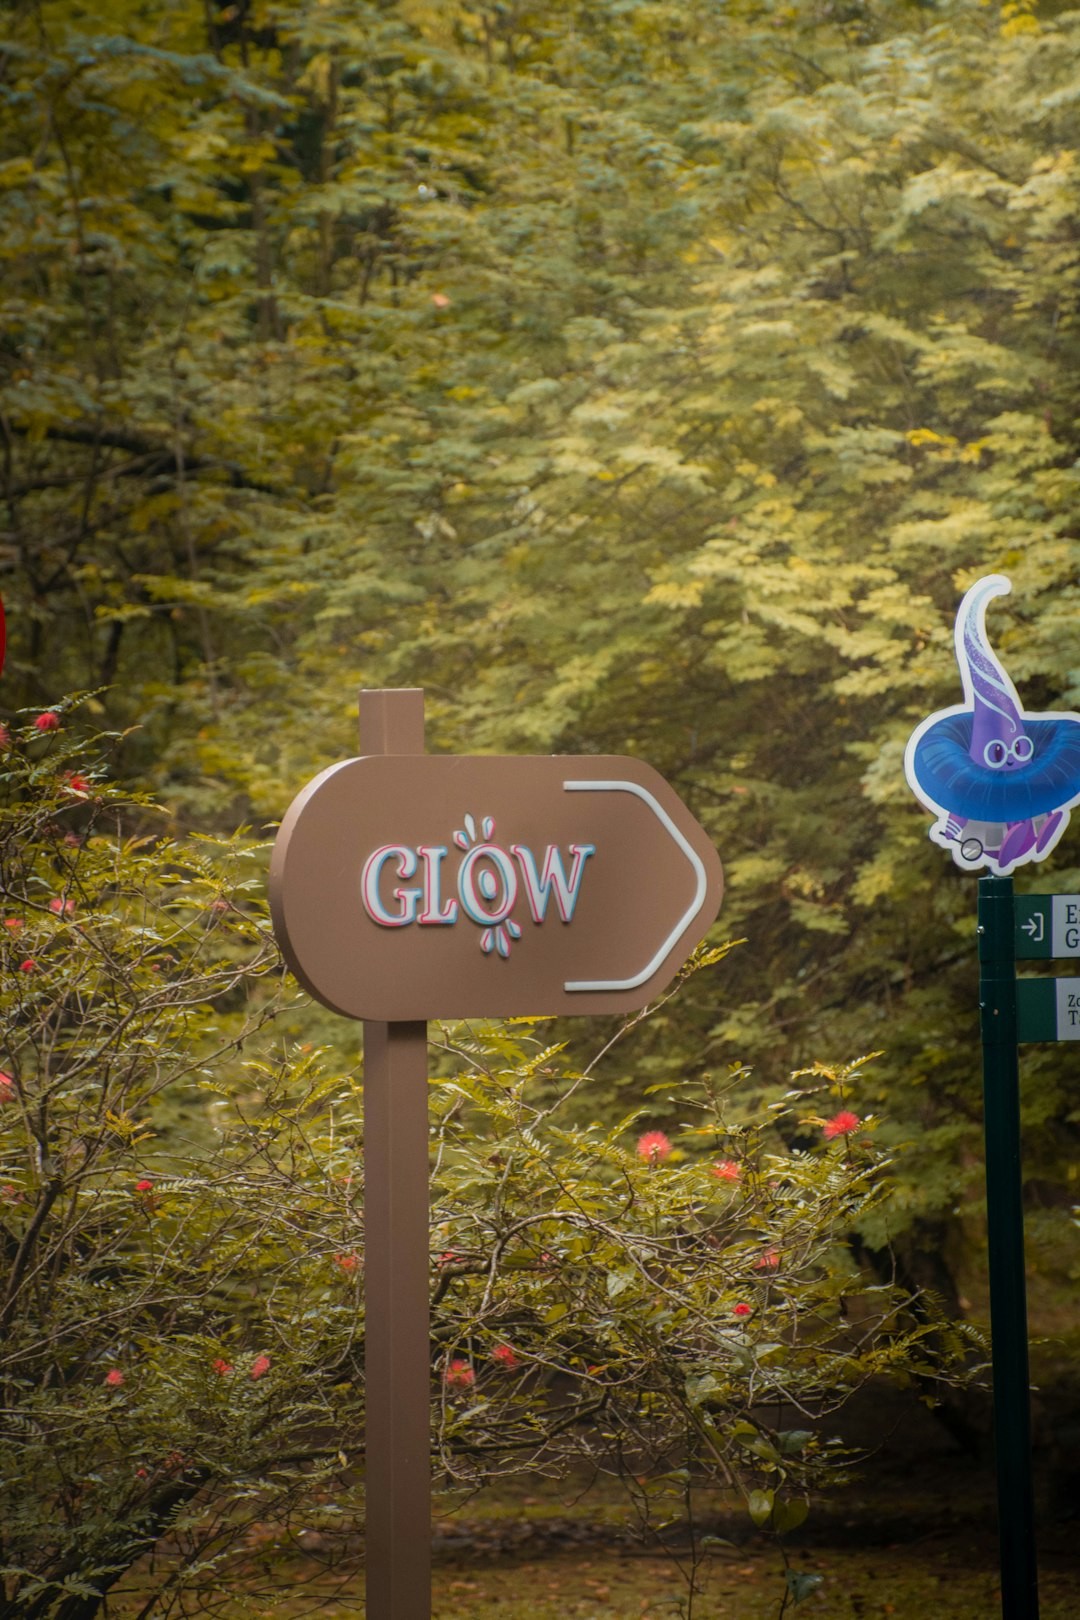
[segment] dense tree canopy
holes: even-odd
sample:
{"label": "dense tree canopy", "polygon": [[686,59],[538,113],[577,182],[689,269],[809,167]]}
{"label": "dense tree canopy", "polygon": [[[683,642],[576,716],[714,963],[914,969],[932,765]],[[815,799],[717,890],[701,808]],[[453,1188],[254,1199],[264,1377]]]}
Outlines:
{"label": "dense tree canopy", "polygon": [[[125,761],[192,825],[275,819],[311,769],[353,750],[356,685],[424,684],[432,749],[637,752],[668,773],[716,839],[729,869],[724,931],[748,942],[656,1023],[631,1085],[747,1058],[765,1095],[800,1058],[886,1049],[857,1105],[889,1114],[885,1140],[919,1142],[891,1206],[864,1227],[870,1247],[903,1237],[910,1255],[957,1260],[981,1194],[972,885],[947,868],[901,778],[901,747],[915,721],[959,694],[950,627],[960,592],[981,571],[1009,573],[1015,590],[990,621],[994,642],[1030,707],[1069,706],[1080,697],[1076,569],[1079,13],[1028,1],[552,0],[434,4],[419,0],[85,6],[62,0],[22,8],[3,49],[3,585],[14,639],[3,694],[11,709],[91,686],[112,723],[141,722]],[[1036,1250],[1055,1265],[1075,1129],[1060,1051],[1025,1056],[1025,1110]],[[1056,856],[1055,887],[1080,887],[1068,836]],[[612,1069],[595,1096],[607,1104],[626,1077]]]}

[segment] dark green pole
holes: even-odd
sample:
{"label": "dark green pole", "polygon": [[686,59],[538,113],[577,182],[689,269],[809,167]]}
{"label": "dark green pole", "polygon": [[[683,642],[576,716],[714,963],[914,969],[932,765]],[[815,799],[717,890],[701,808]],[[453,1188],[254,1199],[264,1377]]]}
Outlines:
{"label": "dark green pole", "polygon": [[1009,877],[984,877],[979,880],[978,917],[981,1019],[984,1075],[984,1113],[995,1443],[1003,1620],[1038,1620],[1038,1600],[1030,1437],[1029,1378],[1023,1224],[1015,968],[1013,883]]}

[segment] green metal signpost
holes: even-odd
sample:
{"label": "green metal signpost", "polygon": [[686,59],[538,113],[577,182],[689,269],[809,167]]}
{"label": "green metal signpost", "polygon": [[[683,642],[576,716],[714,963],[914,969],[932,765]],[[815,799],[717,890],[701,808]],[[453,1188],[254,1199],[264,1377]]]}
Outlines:
{"label": "green metal signpost", "polygon": [[1003,1620],[1038,1620],[1038,1600],[1030,1437],[1030,1407],[1021,1166],[1014,894],[1011,877],[986,876],[979,879],[978,916],[984,1087],[984,1112],[995,1437]]}
{"label": "green metal signpost", "polygon": [[1014,895],[1011,877],[989,876],[979,880],[980,1003],[983,1039],[987,1196],[996,1454],[1004,1620],[1038,1620],[1038,1600],[1030,1446],[1029,1384],[1021,1172],[1018,1043],[1080,1039],[1080,977],[1015,978],[1015,961],[1080,956],[1080,895]]}

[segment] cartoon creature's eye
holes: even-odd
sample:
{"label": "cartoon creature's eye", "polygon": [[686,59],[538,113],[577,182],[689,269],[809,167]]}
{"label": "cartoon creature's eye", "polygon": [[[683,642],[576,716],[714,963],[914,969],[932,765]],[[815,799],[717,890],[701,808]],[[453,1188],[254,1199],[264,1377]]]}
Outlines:
{"label": "cartoon creature's eye", "polygon": [[1030,738],[1024,734],[1013,741],[1010,752],[1016,762],[1023,764],[1031,760],[1034,750],[1033,744]]}
{"label": "cartoon creature's eye", "polygon": [[984,749],[984,761],[991,769],[999,769],[1005,764],[1008,757],[1008,750],[1004,742],[996,739],[987,743]]}

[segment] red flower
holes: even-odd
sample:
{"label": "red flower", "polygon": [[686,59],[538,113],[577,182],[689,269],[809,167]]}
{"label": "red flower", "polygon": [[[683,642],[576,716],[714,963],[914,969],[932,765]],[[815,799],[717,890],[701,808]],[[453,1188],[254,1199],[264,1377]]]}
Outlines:
{"label": "red flower", "polygon": [[26,958],[20,965],[19,971],[25,974],[30,974],[37,971],[38,965],[37,961],[32,958]]}
{"label": "red flower", "polygon": [[221,897],[213,899],[210,905],[210,911],[217,915],[227,913],[231,908],[229,901]]}
{"label": "red flower", "polygon": [[823,1134],[827,1140],[832,1140],[839,1136],[848,1136],[859,1128],[861,1124],[860,1117],[853,1112],[845,1110],[840,1112],[823,1125]]}
{"label": "red flower", "polygon": [[12,1077],[3,1072],[0,1072],[0,1101],[10,1101],[14,1095],[14,1083]]}
{"label": "red flower", "polygon": [[136,1470],[135,1475],[136,1478],[144,1479],[148,1477],[148,1471],[143,1467],[141,1467]]}
{"label": "red flower", "polygon": [[15,917],[9,917],[4,919],[4,927],[14,932],[23,929],[24,923],[22,919]]}
{"label": "red flower", "polygon": [[445,1251],[439,1255],[437,1263],[440,1267],[448,1265],[458,1261],[462,1258],[459,1254],[454,1251]]}
{"label": "red flower", "polygon": [[259,1355],[253,1362],[250,1369],[250,1377],[254,1380],[256,1380],[265,1374],[269,1369],[271,1364],[269,1358],[264,1355]]}
{"label": "red flower", "polygon": [[148,1178],[144,1178],[135,1183],[134,1194],[138,1199],[142,1209],[148,1216],[152,1216],[158,1207],[159,1201],[154,1194],[154,1181]]}
{"label": "red flower", "polygon": [[33,723],[33,728],[39,732],[44,733],[59,729],[61,723],[58,715],[53,711],[45,711],[37,716]]}
{"label": "red flower", "polygon": [[76,772],[66,772],[63,779],[68,790],[77,793],[88,793],[91,785],[87,778]]}
{"label": "red flower", "polygon": [[512,1347],[504,1342],[494,1346],[492,1353],[492,1360],[507,1370],[514,1370],[519,1364],[518,1358]]}
{"label": "red flower", "polygon": [[445,1382],[451,1388],[464,1390],[472,1386],[475,1381],[475,1371],[467,1360],[461,1359],[453,1359],[449,1364],[444,1375]]}
{"label": "red flower", "polygon": [[358,1263],[358,1257],[352,1253],[334,1254],[334,1260],[341,1270],[347,1274],[351,1274],[357,1269]]}
{"label": "red flower", "polygon": [[108,1371],[105,1377],[104,1381],[107,1386],[114,1387],[118,1387],[122,1386],[125,1380],[123,1372],[118,1368],[113,1368]]}
{"label": "red flower", "polygon": [[233,1366],[222,1358],[216,1358],[212,1363],[214,1371],[220,1376],[225,1376],[233,1371]]}
{"label": "red flower", "polygon": [[740,1302],[733,1307],[732,1314],[737,1317],[746,1317],[752,1314],[752,1306],[744,1302]]}
{"label": "red flower", "polygon": [[74,913],[75,909],[75,902],[71,899],[65,900],[59,897],[55,897],[50,900],[48,909],[54,914],[63,915],[70,915]]}
{"label": "red flower", "polygon": [[733,1160],[724,1160],[716,1162],[712,1167],[712,1173],[715,1178],[732,1182],[736,1181],[740,1175],[740,1166]]}
{"label": "red flower", "polygon": [[637,1154],[653,1166],[670,1156],[672,1149],[670,1141],[662,1131],[655,1130],[644,1133],[639,1139],[637,1145]]}
{"label": "red flower", "polygon": [[779,1252],[773,1248],[764,1252],[755,1263],[755,1269],[762,1270],[774,1270],[779,1266],[780,1258]]}

